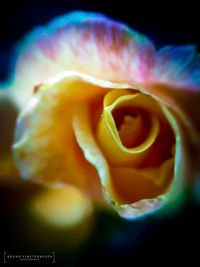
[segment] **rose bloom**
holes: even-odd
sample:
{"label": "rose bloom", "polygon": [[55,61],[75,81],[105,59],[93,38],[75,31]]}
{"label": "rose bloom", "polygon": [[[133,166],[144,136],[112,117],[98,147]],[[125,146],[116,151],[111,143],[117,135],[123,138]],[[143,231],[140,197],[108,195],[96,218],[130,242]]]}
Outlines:
{"label": "rose bloom", "polygon": [[183,203],[186,189],[194,187],[199,174],[200,136],[200,125],[199,104],[200,98],[199,83],[200,79],[199,58],[194,45],[176,46],[166,46],[157,51],[153,43],[146,37],[123,24],[112,20],[102,15],[93,13],[74,12],[50,21],[47,27],[39,27],[29,34],[17,47],[12,81],[7,91],[8,96],[20,112],[17,119],[13,149],[14,159],[21,177],[53,187],[68,187],[79,191],[94,203],[110,204],[123,218],[133,219],[159,211],[169,211]]}

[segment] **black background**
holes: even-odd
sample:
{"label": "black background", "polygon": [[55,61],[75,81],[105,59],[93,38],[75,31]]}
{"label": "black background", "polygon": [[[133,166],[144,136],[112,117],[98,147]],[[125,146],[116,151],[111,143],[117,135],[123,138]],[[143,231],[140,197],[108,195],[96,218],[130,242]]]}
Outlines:
{"label": "black background", "polygon": [[[101,265],[105,266],[109,265],[118,266],[143,266],[145,262],[148,265],[160,263],[159,265],[166,263],[173,265],[176,260],[178,265],[189,259],[190,266],[198,265],[200,236],[200,224],[199,207],[189,199],[184,209],[168,218],[162,219],[151,219],[133,222],[127,222],[105,212],[97,214],[98,219],[92,236],[85,246],[80,249],[73,257],[64,252],[57,252],[57,263],[61,266],[97,266]],[[8,74],[8,68],[12,47],[14,43],[35,26],[47,23],[53,17],[75,10],[93,11],[103,13],[112,18],[127,23],[130,27],[143,33],[150,37],[155,43],[158,48],[168,44],[184,44],[193,43],[197,45],[198,51],[200,51],[199,26],[199,7],[191,1],[174,2],[161,1],[157,4],[152,2],[147,4],[143,1],[126,1],[122,0],[113,2],[109,1],[57,1],[28,1],[25,3],[17,1],[8,1],[1,3],[0,12],[0,80],[5,80]],[[29,243],[22,243],[17,232],[21,227],[20,211],[17,217],[16,212],[10,215],[14,211],[10,206],[6,209],[6,202],[9,194],[18,197],[19,192],[7,186],[0,187],[1,235],[1,253],[6,250],[15,251],[18,249],[22,250],[28,247]]]}

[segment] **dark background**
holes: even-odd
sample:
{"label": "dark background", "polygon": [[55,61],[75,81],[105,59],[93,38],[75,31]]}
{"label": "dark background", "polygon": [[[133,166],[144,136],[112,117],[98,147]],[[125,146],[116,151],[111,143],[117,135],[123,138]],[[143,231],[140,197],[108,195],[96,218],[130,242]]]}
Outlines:
{"label": "dark background", "polygon": [[[191,266],[198,265],[200,236],[200,224],[199,207],[189,198],[183,210],[169,217],[162,219],[149,218],[141,221],[129,222],[122,220],[116,216],[101,211],[97,211],[96,218],[96,223],[92,234],[83,246],[78,251],[68,254],[65,250],[55,249],[52,244],[50,249],[56,251],[56,259],[59,266],[105,266],[109,265],[118,266],[139,266],[155,264],[161,265],[165,263],[172,265],[177,261],[177,265],[189,260]],[[113,2],[109,1],[57,1],[28,1],[25,3],[17,1],[15,2],[8,1],[1,3],[0,12],[0,80],[5,80],[8,74],[8,68],[13,44],[17,41],[28,31],[38,25],[44,24],[54,17],[75,10],[93,11],[103,13],[112,18],[126,23],[132,28],[145,34],[153,40],[158,48],[168,44],[184,44],[193,43],[197,45],[198,51],[200,51],[199,26],[199,7],[191,1],[183,1],[179,4],[174,2],[160,1],[157,5],[152,2],[147,4],[143,1],[126,1],[122,0]],[[0,201],[1,231],[0,235],[1,249],[1,257],[4,251],[20,251],[29,249],[33,249],[30,244],[26,239],[20,237],[19,233],[23,232],[22,214],[23,204],[23,199],[28,196],[21,197],[21,208],[16,211],[15,206],[16,200],[23,193],[9,185],[0,186]],[[7,205],[8,196],[13,200]],[[51,231],[47,230],[47,235],[51,235]],[[49,250],[48,246],[44,249]]]}

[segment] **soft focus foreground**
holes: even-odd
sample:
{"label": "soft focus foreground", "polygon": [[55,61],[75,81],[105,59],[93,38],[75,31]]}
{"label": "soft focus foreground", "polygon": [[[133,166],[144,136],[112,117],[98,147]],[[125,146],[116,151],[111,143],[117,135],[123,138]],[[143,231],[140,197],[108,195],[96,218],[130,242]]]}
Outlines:
{"label": "soft focus foreground", "polygon": [[[1,216],[0,224],[1,242],[1,255],[6,251],[16,253],[35,253],[39,254],[47,252],[55,252],[56,266],[64,264],[71,267],[75,266],[79,267],[84,262],[91,266],[99,266],[113,264],[119,266],[123,263],[128,265],[133,257],[135,262],[140,263],[146,262],[145,254],[149,261],[155,262],[155,254],[152,253],[155,249],[160,256],[164,258],[170,245],[170,255],[166,259],[181,259],[183,251],[188,257],[199,250],[195,243],[194,245],[194,241],[199,235],[198,229],[200,221],[198,214],[199,209],[190,203],[185,206],[183,211],[170,216],[164,219],[147,218],[139,221],[131,222],[125,220],[103,209],[97,209],[93,215],[93,219],[89,218],[85,221],[86,225],[69,230],[65,228],[59,228],[44,222],[44,218],[38,218],[38,214],[34,214],[30,212],[29,205],[42,194],[47,194],[45,189],[31,183],[1,182],[0,187],[0,196],[1,204],[0,208]],[[186,230],[186,225],[189,230]]]}

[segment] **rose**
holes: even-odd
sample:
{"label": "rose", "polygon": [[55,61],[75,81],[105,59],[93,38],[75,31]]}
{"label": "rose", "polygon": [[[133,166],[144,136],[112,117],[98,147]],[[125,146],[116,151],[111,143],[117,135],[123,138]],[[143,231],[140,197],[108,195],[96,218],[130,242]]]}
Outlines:
{"label": "rose", "polygon": [[[69,185],[79,188],[95,199],[101,199],[101,185],[106,198],[123,217],[133,218],[175,205],[182,198],[184,190],[188,184],[192,184],[198,172],[199,148],[199,115],[197,111],[199,98],[198,61],[199,56],[195,56],[195,47],[191,45],[185,46],[168,46],[156,52],[152,43],[144,36],[131,30],[126,26],[100,15],[88,13],[73,13],[53,21],[47,28],[34,31],[25,41],[25,48],[20,51],[15,69],[16,78],[11,90],[12,95],[22,109],[18,118],[13,148],[15,160],[22,177],[46,183]],[[31,95],[28,101],[24,106],[25,99]]]}

